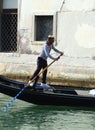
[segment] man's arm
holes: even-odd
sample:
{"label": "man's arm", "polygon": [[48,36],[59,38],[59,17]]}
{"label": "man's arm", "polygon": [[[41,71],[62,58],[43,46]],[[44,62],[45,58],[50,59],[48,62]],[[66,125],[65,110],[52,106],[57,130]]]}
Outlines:
{"label": "man's arm", "polygon": [[54,57],[50,55],[50,50],[49,46],[45,45],[44,47],[45,55],[51,59],[54,60],[56,59]]}
{"label": "man's arm", "polygon": [[65,53],[63,52],[62,52],[55,48],[53,44],[52,47],[52,49],[56,52],[62,55]]}

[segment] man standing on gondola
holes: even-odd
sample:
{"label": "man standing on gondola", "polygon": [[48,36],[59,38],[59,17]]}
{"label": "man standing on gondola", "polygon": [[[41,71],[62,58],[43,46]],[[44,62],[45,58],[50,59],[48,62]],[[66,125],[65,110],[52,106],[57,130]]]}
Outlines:
{"label": "man standing on gondola", "polygon": [[[50,35],[49,35],[45,45],[43,46],[42,50],[37,59],[37,67],[34,73],[30,79],[28,83],[28,87],[29,86],[35,87],[39,78],[40,77],[36,75],[38,75],[40,71],[40,70],[45,68],[47,65],[47,59],[48,57],[53,60],[57,60],[56,61],[60,58],[59,56],[55,58],[54,57],[50,55],[51,50],[53,49],[53,50],[61,55],[65,54],[61,51],[60,51],[54,47],[53,42],[54,44],[54,36]],[[46,81],[47,69],[43,72],[42,79],[41,87],[42,86],[43,87],[47,87],[48,89],[49,85],[46,84]],[[36,76],[37,76],[35,79],[31,84],[31,82],[35,76]]]}

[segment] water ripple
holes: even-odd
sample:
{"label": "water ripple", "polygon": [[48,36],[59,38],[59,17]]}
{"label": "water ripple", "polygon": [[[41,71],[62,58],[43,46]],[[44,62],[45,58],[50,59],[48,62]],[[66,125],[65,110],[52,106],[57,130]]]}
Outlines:
{"label": "water ripple", "polygon": [[[16,100],[6,112],[0,111],[0,130],[38,130],[76,130],[95,130],[95,109],[82,108],[76,107],[68,107],[50,106],[43,106],[35,105],[24,102],[17,100]],[[0,96],[0,108],[1,110],[3,106],[7,104],[7,103],[11,98],[7,96],[1,95]]]}

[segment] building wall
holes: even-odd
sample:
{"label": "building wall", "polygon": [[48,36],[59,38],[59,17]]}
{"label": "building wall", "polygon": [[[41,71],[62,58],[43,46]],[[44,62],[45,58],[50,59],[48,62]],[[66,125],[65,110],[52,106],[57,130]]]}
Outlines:
{"label": "building wall", "polygon": [[22,48],[24,43],[24,46],[25,44],[27,48],[25,48],[25,50],[35,52],[39,53],[39,51],[41,48],[43,43],[37,42],[34,41],[34,16],[37,15],[54,15],[55,17],[53,34],[55,35],[57,41],[56,46],[57,47],[64,51],[66,56],[79,57],[91,57],[91,58],[95,56],[95,36],[94,38],[95,30],[95,8],[95,0],[70,0],[27,0],[22,0],[22,2],[20,8],[20,17],[19,28]]}
{"label": "building wall", "polygon": [[7,9],[12,8],[10,9],[14,8],[18,8],[18,3],[17,5],[18,1],[17,3],[18,0],[3,0],[3,9]]}
{"label": "building wall", "polygon": [[95,21],[94,23],[95,19],[95,12],[93,11],[89,12],[62,12],[58,14],[58,43],[59,43],[58,45],[59,47],[64,49],[66,55],[76,57],[91,57],[95,56]]}
{"label": "building wall", "polygon": [[[42,45],[45,41],[43,42],[39,42],[34,40],[35,30],[34,26],[35,26],[34,20],[34,16],[37,15],[39,16],[44,15],[42,16],[47,15],[53,15],[54,17],[54,21],[53,28],[54,26],[53,33],[56,37],[56,12],[59,11],[60,11],[60,9],[64,0],[39,0],[41,1],[35,0],[29,0],[27,4],[27,1],[26,0],[22,0],[21,4],[19,11],[20,9],[20,20],[19,24],[20,24],[19,26],[21,42],[21,50],[22,48],[21,52],[25,52],[26,50],[26,53],[30,51],[31,53],[30,48],[34,54],[35,51],[35,53],[39,53],[40,49],[41,51]],[[29,4],[28,5],[28,6],[25,5]],[[26,47],[26,48],[23,47],[27,46]],[[28,43],[28,47],[27,45]]]}
{"label": "building wall", "polygon": [[3,0],[0,0],[0,52],[1,50],[1,16],[3,5]]}
{"label": "building wall", "polygon": [[63,5],[62,10],[61,12],[58,12],[58,40],[60,48],[63,46],[64,51],[65,49],[65,54],[69,56],[78,57],[94,57],[95,55],[95,22],[95,0],[83,0],[85,1],[80,0],[76,1],[77,0],[65,0],[65,4]]}

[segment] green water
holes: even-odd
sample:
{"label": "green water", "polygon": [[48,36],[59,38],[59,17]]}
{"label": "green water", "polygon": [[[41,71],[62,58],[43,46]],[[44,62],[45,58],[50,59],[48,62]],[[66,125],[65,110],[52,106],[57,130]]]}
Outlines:
{"label": "green water", "polygon": [[48,106],[40,106],[31,104],[17,100],[8,108],[8,111],[4,112],[2,110],[3,107],[9,102],[11,98],[2,94],[0,94],[0,130],[95,130],[95,109],[89,108],[91,109],[86,108],[72,107]]}

